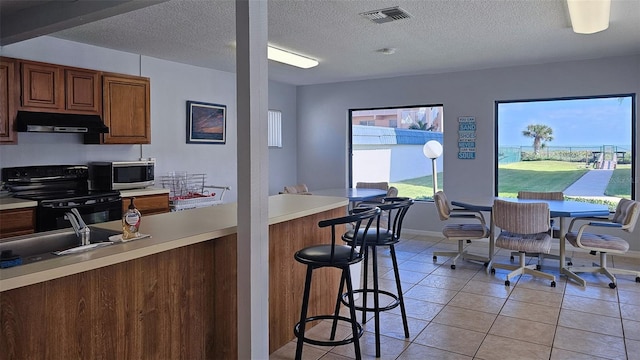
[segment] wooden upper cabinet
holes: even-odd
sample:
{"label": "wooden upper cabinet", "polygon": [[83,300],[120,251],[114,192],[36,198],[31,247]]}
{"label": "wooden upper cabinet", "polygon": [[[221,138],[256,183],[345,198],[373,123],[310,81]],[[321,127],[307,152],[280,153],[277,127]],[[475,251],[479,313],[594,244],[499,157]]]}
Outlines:
{"label": "wooden upper cabinet", "polygon": [[14,122],[16,114],[16,103],[17,99],[15,90],[17,89],[16,78],[16,60],[5,58],[0,58],[0,144],[15,144],[17,141],[17,134],[14,130]]}
{"label": "wooden upper cabinet", "polygon": [[150,123],[150,78],[112,74],[104,74],[103,79],[103,120],[110,133],[104,134],[103,143],[110,144],[151,144]]}
{"label": "wooden upper cabinet", "polygon": [[51,64],[25,61],[21,61],[21,108],[30,111],[48,111],[52,112],[97,114],[101,114],[101,91],[100,72],[94,70],[74,68]]}
{"label": "wooden upper cabinet", "polygon": [[84,112],[100,114],[101,110],[101,92],[100,73],[96,71],[73,69],[65,69],[66,109],[75,112]]}
{"label": "wooden upper cabinet", "polygon": [[30,110],[40,110],[44,109],[55,110],[64,110],[65,105],[64,98],[64,87],[63,68],[57,65],[27,62],[21,62],[21,101],[22,108]]}

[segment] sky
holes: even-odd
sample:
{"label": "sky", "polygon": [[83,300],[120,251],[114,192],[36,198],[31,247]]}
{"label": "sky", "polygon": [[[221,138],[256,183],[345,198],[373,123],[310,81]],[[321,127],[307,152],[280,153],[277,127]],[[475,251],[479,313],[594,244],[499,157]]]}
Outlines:
{"label": "sky", "polygon": [[522,132],[531,124],[543,124],[552,128],[554,140],[545,144],[549,146],[598,146],[607,145],[630,146],[632,130],[632,96],[621,97],[561,100],[502,103],[498,104],[498,146],[532,146],[533,138],[523,136]]}

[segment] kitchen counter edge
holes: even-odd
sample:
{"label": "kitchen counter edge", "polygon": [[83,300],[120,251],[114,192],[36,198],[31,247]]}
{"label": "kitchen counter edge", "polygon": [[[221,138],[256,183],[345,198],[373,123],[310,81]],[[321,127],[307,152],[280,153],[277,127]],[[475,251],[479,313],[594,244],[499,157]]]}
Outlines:
{"label": "kitchen counter edge", "polygon": [[[113,245],[83,253],[61,256],[57,258],[0,270],[0,292],[34,284],[115,264],[189,245],[214,239],[237,233],[237,224],[236,219],[237,203],[228,203],[215,206],[148,216],[142,218],[140,232],[152,237]],[[304,196],[287,194],[269,196],[269,225],[275,224],[338,208],[347,206],[348,199],[339,197],[317,196]],[[121,231],[120,220],[94,225],[99,227]]]}

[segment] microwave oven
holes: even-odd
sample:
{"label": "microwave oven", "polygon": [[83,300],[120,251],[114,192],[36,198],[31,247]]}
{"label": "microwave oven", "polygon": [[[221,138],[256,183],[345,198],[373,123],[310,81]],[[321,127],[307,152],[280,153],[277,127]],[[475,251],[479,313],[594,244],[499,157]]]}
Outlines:
{"label": "microwave oven", "polygon": [[100,162],[91,162],[89,166],[91,190],[122,190],[142,188],[154,185],[155,160],[142,160],[140,161],[122,161]]}

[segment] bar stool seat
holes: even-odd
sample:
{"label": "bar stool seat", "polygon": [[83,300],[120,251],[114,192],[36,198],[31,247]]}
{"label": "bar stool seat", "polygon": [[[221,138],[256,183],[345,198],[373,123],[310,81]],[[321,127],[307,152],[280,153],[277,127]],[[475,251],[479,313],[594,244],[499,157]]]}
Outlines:
{"label": "bar stool seat", "polygon": [[[381,311],[387,311],[400,306],[404,329],[405,338],[409,338],[409,332],[396,255],[394,245],[399,242],[403,220],[410,206],[414,203],[414,199],[403,197],[386,197],[382,204],[376,205],[382,210],[376,221],[376,225],[372,231],[352,230],[345,233],[342,238],[347,244],[359,246],[364,250],[364,275],[365,283],[363,288],[353,290],[353,294],[362,294],[362,306],[354,305],[356,310],[362,311],[362,323],[366,323],[366,312],[374,312],[376,347],[376,357],[380,357],[380,320],[379,315]],[[378,278],[377,248],[383,246],[389,247],[396,284],[396,293],[379,289]],[[370,256],[372,257],[373,281],[373,289],[369,289],[367,285],[368,273],[368,264]],[[393,299],[387,306],[380,306],[380,294]],[[342,303],[348,306],[354,302],[346,292],[342,297]],[[367,294],[373,294],[374,306],[367,306]]]}
{"label": "bar stool seat", "polygon": [[[320,221],[317,226],[322,227],[331,226],[331,244],[316,245],[307,247],[296,252],[294,256],[295,260],[307,266],[305,285],[301,311],[300,320],[294,327],[294,333],[297,338],[296,359],[302,359],[303,343],[307,343],[320,346],[335,346],[353,343],[354,345],[356,359],[361,359],[359,340],[363,333],[362,325],[357,322],[354,306],[349,306],[350,318],[339,315],[342,293],[345,282],[350,305],[354,304],[353,297],[353,288],[351,280],[350,266],[363,260],[363,254],[357,250],[355,245],[349,245],[336,244],[336,226],[346,224],[355,224],[354,229],[359,232],[362,227],[362,233],[366,235],[374,219],[380,212],[380,208],[353,209],[349,216]],[[312,277],[313,270],[323,267],[332,267],[341,269],[342,273],[334,314],[307,317]],[[305,337],[305,330],[306,324],[318,320],[333,320],[330,341],[324,341]],[[352,329],[352,336],[342,340],[334,340],[338,321],[348,322]]]}

